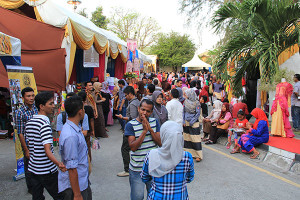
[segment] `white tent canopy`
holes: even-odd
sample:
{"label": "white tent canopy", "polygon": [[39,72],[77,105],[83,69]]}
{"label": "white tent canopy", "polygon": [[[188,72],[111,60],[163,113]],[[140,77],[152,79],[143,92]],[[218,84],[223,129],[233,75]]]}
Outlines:
{"label": "white tent canopy", "polygon": [[204,62],[199,58],[197,54],[195,54],[193,58],[191,58],[193,59],[183,65],[182,66],[182,67],[186,67],[192,70],[199,70],[204,68],[208,68],[212,66]]}

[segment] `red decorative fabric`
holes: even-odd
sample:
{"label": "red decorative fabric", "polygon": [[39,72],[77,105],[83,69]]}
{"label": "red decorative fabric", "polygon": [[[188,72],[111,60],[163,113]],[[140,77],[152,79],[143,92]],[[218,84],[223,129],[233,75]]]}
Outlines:
{"label": "red decorative fabric", "polygon": [[8,88],[9,86],[8,76],[4,66],[2,63],[1,59],[0,62],[0,87],[3,87]]}
{"label": "red decorative fabric", "polygon": [[124,62],[123,62],[120,54],[119,54],[116,59],[115,64],[115,77],[119,79],[123,79],[124,74],[126,71],[126,66]]}
{"label": "red decorative fabric", "polygon": [[262,110],[259,108],[255,108],[251,113],[251,115],[255,117],[256,119],[255,123],[253,125],[253,129],[257,129],[258,124],[260,120],[263,120],[267,122],[268,126],[269,126],[268,118],[267,117],[263,110]]}
{"label": "red decorative fabric", "polygon": [[98,77],[99,78],[99,82],[103,82],[105,78],[105,53],[101,54],[99,54],[99,68],[94,68],[94,77]]}

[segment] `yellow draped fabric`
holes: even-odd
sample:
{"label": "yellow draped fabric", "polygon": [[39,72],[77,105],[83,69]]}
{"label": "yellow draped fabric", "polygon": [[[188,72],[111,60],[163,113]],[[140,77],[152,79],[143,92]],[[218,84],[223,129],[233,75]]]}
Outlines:
{"label": "yellow draped fabric", "polygon": [[287,49],[278,56],[278,61],[279,65],[281,65],[291,57],[298,52],[299,52],[299,46],[300,45],[296,44],[295,45]]}
{"label": "yellow draped fabric", "polygon": [[99,54],[101,54],[105,53],[105,52],[108,48],[108,41],[104,47],[101,46],[97,40],[96,36],[94,36],[94,46],[96,50]]}
{"label": "yellow draped fabric", "polygon": [[263,105],[267,102],[267,92],[263,91],[261,91],[261,109],[263,109]]}
{"label": "yellow draped fabric", "polygon": [[122,47],[119,43],[118,48],[119,49],[121,53],[120,53],[122,61],[125,63],[127,62],[127,58],[123,53],[122,51]]}
{"label": "yellow draped fabric", "polygon": [[72,72],[73,68],[75,55],[76,51],[76,43],[72,41],[71,43],[70,56],[69,72],[67,80],[67,84],[69,82]]}
{"label": "yellow draped fabric", "polygon": [[41,22],[44,22],[41,17],[39,13],[37,8],[35,6],[34,8],[34,12],[37,20]]}
{"label": "yellow draped fabric", "polygon": [[279,136],[284,137],[286,137],[286,133],[284,127],[283,116],[281,108],[279,104],[279,102],[277,102],[277,111],[273,113],[272,118],[271,131],[271,135]]}
{"label": "yellow draped fabric", "polygon": [[76,43],[81,49],[86,50],[88,49],[93,45],[94,41],[94,37],[92,37],[92,39],[88,41],[84,40],[76,30],[74,27],[74,26],[71,22],[72,28],[73,38]]}
{"label": "yellow draped fabric", "polygon": [[23,6],[25,2],[22,0],[0,0],[0,6],[6,9],[16,9],[22,6],[22,4]]}
{"label": "yellow draped fabric", "polygon": [[118,51],[114,53],[112,52],[112,48],[110,48],[110,54],[111,58],[116,59],[119,53],[119,51]]}

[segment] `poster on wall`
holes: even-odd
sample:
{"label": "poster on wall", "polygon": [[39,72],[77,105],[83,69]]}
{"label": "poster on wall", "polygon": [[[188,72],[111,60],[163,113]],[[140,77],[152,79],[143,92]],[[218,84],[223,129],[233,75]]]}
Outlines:
{"label": "poster on wall", "polygon": [[19,66],[15,66],[7,65],[7,71],[9,82],[9,87],[11,98],[12,111],[13,115],[14,133],[15,148],[17,167],[17,175],[13,177],[15,181],[25,177],[24,170],[24,162],[23,160],[24,156],[22,150],[21,144],[16,130],[15,123],[15,115],[16,111],[21,104],[23,103],[21,94],[21,90],[26,87],[32,87],[36,95],[37,93],[37,89],[35,80],[32,68],[30,67]]}
{"label": "poster on wall", "polygon": [[88,50],[84,50],[84,56],[83,61],[84,59],[83,65],[85,68],[98,67],[99,67],[99,55],[97,51],[96,50],[93,45]]}

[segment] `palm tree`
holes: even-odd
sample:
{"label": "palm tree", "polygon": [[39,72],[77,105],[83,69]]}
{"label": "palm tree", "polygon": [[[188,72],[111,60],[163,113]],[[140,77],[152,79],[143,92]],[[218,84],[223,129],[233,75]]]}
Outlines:
{"label": "palm tree", "polygon": [[284,51],[295,44],[299,44],[300,26],[298,19],[300,18],[300,8],[299,4],[295,3],[291,0],[245,0],[241,2],[230,2],[223,5],[215,12],[212,23],[216,31],[221,31],[222,27],[227,26],[233,33],[225,45],[221,47],[222,51],[217,58],[213,69],[218,73],[227,74],[227,62],[235,60],[239,66],[235,68],[236,73],[232,81],[235,92],[240,94],[241,90],[241,80],[246,71],[249,73],[255,71],[259,68],[262,82],[269,82],[279,69],[278,56]]}

